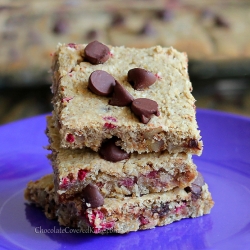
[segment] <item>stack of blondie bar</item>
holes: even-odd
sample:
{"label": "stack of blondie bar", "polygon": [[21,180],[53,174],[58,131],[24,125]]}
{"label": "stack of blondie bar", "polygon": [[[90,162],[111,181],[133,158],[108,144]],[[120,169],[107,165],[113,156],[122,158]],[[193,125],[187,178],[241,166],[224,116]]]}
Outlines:
{"label": "stack of blondie bar", "polygon": [[107,46],[97,41],[86,44],[59,44],[52,63],[53,81],[52,85],[54,110],[52,116],[47,117],[47,127],[46,132],[50,143],[48,147],[51,152],[49,156],[53,169],[53,175],[46,176],[38,181],[29,183],[25,193],[26,199],[42,207],[48,218],[57,218],[60,225],[76,227],[83,229],[90,228],[96,233],[102,233],[108,231],[123,233],[165,225],[183,218],[196,217],[209,213],[213,205],[213,201],[201,174],[197,170],[192,158],[192,154],[201,155],[203,146],[196,121],[195,100],[191,93],[192,87],[188,75],[186,54],[179,52],[172,48],[163,48],[159,46],[141,49]]}

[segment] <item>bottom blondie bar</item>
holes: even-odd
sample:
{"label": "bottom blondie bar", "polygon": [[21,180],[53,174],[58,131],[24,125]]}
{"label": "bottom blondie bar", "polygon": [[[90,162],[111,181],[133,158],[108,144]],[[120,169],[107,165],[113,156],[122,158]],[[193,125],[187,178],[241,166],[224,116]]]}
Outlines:
{"label": "bottom blondie bar", "polygon": [[78,228],[84,232],[87,230],[96,233],[105,233],[109,232],[116,233],[127,233],[133,231],[148,229],[169,224],[184,218],[198,217],[209,213],[214,204],[206,183],[201,184],[197,183],[190,187],[184,189],[176,188],[170,191],[162,193],[155,193],[149,194],[139,197],[126,197],[122,199],[112,198],[104,198],[104,205],[94,208],[88,207],[88,203],[83,202],[82,197],[78,196],[62,204],[58,202],[55,194],[53,182],[53,175],[47,175],[37,181],[29,183],[25,191],[25,198],[30,202],[35,204],[43,209],[47,218],[52,219],[58,219],[60,225]]}

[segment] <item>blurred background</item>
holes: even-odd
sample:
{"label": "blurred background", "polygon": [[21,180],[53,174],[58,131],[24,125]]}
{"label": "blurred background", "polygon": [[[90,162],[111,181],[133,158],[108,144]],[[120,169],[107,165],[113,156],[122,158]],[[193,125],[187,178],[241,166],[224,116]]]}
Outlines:
{"label": "blurred background", "polygon": [[50,71],[51,57],[58,43],[86,43],[95,40],[112,45],[122,45],[136,47],[146,47],[158,45],[171,46],[188,54],[189,62],[189,72],[197,107],[219,110],[250,116],[250,36],[249,32],[250,22],[250,0],[167,0],[125,0],[69,0],[53,1],[45,0],[41,1],[21,0],[0,0],[0,125],[23,118],[49,112],[51,111]]}

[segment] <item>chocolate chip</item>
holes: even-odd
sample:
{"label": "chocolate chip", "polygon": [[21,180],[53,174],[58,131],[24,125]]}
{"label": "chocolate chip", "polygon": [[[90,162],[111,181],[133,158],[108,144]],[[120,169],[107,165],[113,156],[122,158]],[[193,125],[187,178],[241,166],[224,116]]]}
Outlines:
{"label": "chocolate chip", "polygon": [[196,178],[192,184],[188,187],[185,188],[185,191],[189,193],[190,192],[192,192],[192,194],[194,198],[198,198],[200,195],[202,191],[202,187],[205,183],[202,175],[198,171],[198,174]]}
{"label": "chocolate chip", "polygon": [[150,22],[146,22],[145,24],[140,31],[139,34],[144,35],[151,36],[155,35],[156,31],[152,24]]}
{"label": "chocolate chip", "polygon": [[57,20],[56,21],[53,28],[53,32],[56,34],[66,34],[68,32],[69,28],[69,24],[67,20],[62,18],[61,18]]}
{"label": "chocolate chip", "polygon": [[95,208],[103,205],[104,203],[104,199],[97,186],[94,185],[90,183],[83,189],[83,195],[82,193],[84,200],[85,198],[86,203],[89,203],[91,208]]}
{"label": "chocolate chip", "polygon": [[227,20],[220,16],[216,15],[214,18],[214,22],[216,26],[224,28],[229,28],[230,26]]}
{"label": "chocolate chip", "polygon": [[123,150],[118,146],[115,144],[117,140],[116,138],[112,138],[102,143],[101,147],[99,150],[99,154],[101,157],[102,158],[108,161],[115,162],[121,161],[130,157],[130,155]]}
{"label": "chocolate chip", "polygon": [[116,83],[114,87],[112,99],[109,102],[110,105],[117,106],[127,106],[131,104],[134,98],[133,97],[120,83],[116,81]]}
{"label": "chocolate chip", "polygon": [[112,26],[119,26],[124,25],[125,21],[124,15],[123,17],[121,14],[117,13],[118,14],[114,14],[112,18],[111,25]]}
{"label": "chocolate chip", "polygon": [[201,194],[202,190],[202,188],[201,187],[194,184],[190,185],[192,186],[185,188],[191,191],[188,192],[192,192],[193,195],[197,197]]}
{"label": "chocolate chip", "polygon": [[198,140],[194,139],[190,139],[188,142],[188,147],[191,148],[198,148],[199,150],[198,145]]}
{"label": "chocolate chip", "polygon": [[159,116],[160,114],[158,110],[158,106],[157,102],[154,101],[146,98],[139,98],[132,101],[131,109],[134,114],[139,117],[140,121],[145,124],[149,122],[149,121],[153,115]]}
{"label": "chocolate chip", "polygon": [[115,85],[115,79],[109,74],[105,71],[99,70],[95,70],[97,71],[92,72],[89,78],[88,83],[88,88],[95,94],[102,96],[109,96],[113,91],[113,89]]}
{"label": "chocolate chip", "polygon": [[132,85],[134,89],[138,90],[142,90],[150,86],[155,83],[156,79],[157,79],[155,75],[151,72],[141,68],[135,68],[128,71],[128,82]]}
{"label": "chocolate chip", "polygon": [[97,38],[99,34],[98,31],[94,30],[89,30],[86,35],[86,39],[91,40],[93,40]]}
{"label": "chocolate chip", "polygon": [[174,17],[174,12],[172,10],[168,9],[163,9],[165,10],[161,10],[157,12],[157,14],[158,18],[162,20],[163,21],[167,22],[171,21]]}
{"label": "chocolate chip", "polygon": [[198,186],[202,187],[205,183],[204,179],[201,173],[199,171],[198,174],[196,178],[192,184],[198,185]]}
{"label": "chocolate chip", "polygon": [[170,210],[169,207],[169,203],[161,203],[160,206],[153,205],[151,210],[153,214],[156,213],[160,216],[158,217],[163,217],[167,215]]}
{"label": "chocolate chip", "polygon": [[97,41],[93,41],[86,46],[84,52],[85,61],[87,61],[94,65],[101,64],[105,62],[109,59],[110,55],[110,51],[108,47],[105,45]]}

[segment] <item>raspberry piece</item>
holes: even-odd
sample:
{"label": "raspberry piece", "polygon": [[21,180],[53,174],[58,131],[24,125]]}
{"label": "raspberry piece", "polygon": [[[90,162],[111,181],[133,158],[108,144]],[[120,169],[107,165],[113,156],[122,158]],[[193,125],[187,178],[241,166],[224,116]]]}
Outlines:
{"label": "raspberry piece", "polygon": [[154,179],[158,177],[158,171],[154,170],[155,171],[152,171],[148,174],[145,176],[151,179]]}
{"label": "raspberry piece", "polygon": [[133,187],[134,183],[135,183],[133,179],[131,178],[125,178],[120,181],[120,185],[128,187]]}
{"label": "raspberry piece", "polygon": [[68,134],[66,138],[66,141],[70,143],[73,143],[75,140],[74,136],[72,134]]}
{"label": "raspberry piece", "polygon": [[110,121],[117,122],[117,119],[116,118],[111,116],[106,116],[108,117],[104,117],[102,118],[106,121]]}
{"label": "raspberry piece", "polygon": [[149,222],[148,218],[144,217],[145,216],[140,216],[139,218],[141,225],[145,225],[149,223]]}
{"label": "raspberry piece", "polygon": [[158,80],[161,80],[162,78],[160,74],[161,73],[156,73],[155,76]]}
{"label": "raspberry piece", "polygon": [[81,169],[78,171],[78,178],[81,182],[82,181],[84,180],[86,176],[88,171]]}
{"label": "raspberry piece", "polygon": [[108,129],[112,129],[116,128],[116,125],[115,125],[111,123],[106,123],[105,122],[104,127]]}
{"label": "raspberry piece", "polygon": [[115,223],[112,221],[108,222],[101,223],[101,231],[106,231],[104,230],[112,229],[113,228]]}
{"label": "raspberry piece", "polygon": [[175,208],[175,212],[178,214],[182,212],[182,211],[186,206],[187,205],[183,204],[180,206]]}
{"label": "raspberry piece", "polygon": [[62,104],[64,102],[68,102],[74,98],[72,97],[66,97],[62,99]]}
{"label": "raspberry piece", "polygon": [[76,44],[74,43],[69,43],[67,46],[71,48],[77,49],[76,48]]}
{"label": "raspberry piece", "polygon": [[113,221],[111,221],[107,222],[103,221],[105,217],[103,213],[99,210],[92,210],[91,213],[88,213],[87,211],[86,217],[89,222],[89,224],[93,227],[94,231],[96,234],[106,230],[112,229],[114,226],[115,222]]}
{"label": "raspberry piece", "polygon": [[69,180],[67,177],[63,177],[65,178],[62,178],[60,186],[60,188],[64,188],[63,189],[67,188],[68,185],[70,181]]}

